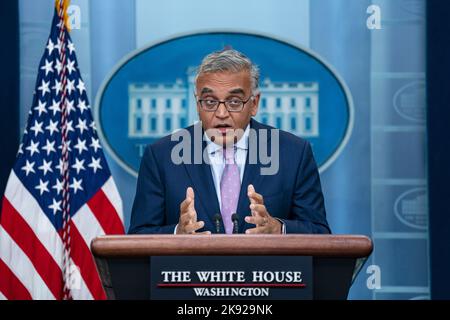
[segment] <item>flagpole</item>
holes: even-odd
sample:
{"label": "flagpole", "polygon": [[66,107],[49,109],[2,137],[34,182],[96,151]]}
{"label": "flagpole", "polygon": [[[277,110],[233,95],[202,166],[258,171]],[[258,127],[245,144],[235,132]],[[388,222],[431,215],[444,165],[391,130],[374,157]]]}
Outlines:
{"label": "flagpole", "polygon": [[67,126],[68,113],[66,103],[67,94],[66,89],[67,84],[66,49],[66,30],[69,31],[68,25],[67,10],[70,0],[56,0],[56,4],[58,12],[60,32],[59,34],[61,63],[62,67],[60,74],[60,77],[62,85],[62,93],[60,105],[62,106],[61,118],[62,136],[62,148],[63,178],[62,201],[63,223],[62,237],[64,249],[63,256],[63,278],[64,282],[63,297],[64,300],[72,299],[70,289],[70,276],[71,272],[70,267],[71,247],[70,224],[70,194],[69,185],[70,181],[69,172],[69,165],[68,124]]}

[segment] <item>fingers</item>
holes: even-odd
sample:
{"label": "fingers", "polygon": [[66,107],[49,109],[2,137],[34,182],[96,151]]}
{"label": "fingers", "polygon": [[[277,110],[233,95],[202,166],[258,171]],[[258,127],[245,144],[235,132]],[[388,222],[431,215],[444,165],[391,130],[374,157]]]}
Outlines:
{"label": "fingers", "polygon": [[188,224],[184,226],[184,231],[187,233],[193,233],[198,230],[204,227],[204,222],[202,221],[197,221],[199,222],[192,223],[188,223]]}
{"label": "fingers", "polygon": [[263,217],[259,216],[246,216],[245,219],[246,222],[251,224],[255,224],[257,226],[264,226],[268,224],[269,222],[269,218],[266,216]]}
{"label": "fingers", "polygon": [[262,217],[266,217],[269,216],[269,215],[266,208],[264,204],[252,204],[251,203],[250,208],[252,215],[258,215]]}
{"label": "fingers", "polygon": [[253,185],[250,184],[248,187],[248,196],[251,204],[262,204],[264,203],[262,195],[258,194],[255,190]]}
{"label": "fingers", "polygon": [[206,235],[210,235],[211,233],[210,231],[196,232],[200,229],[204,227],[204,221],[200,221],[193,223],[189,221],[186,222],[188,223],[182,224],[180,223],[177,228],[176,233],[177,234],[187,234]]}
{"label": "fingers", "polygon": [[252,215],[253,216],[246,216],[244,220],[248,223],[254,224],[258,226],[262,226],[268,224],[270,221],[271,216],[269,214],[265,206],[261,204],[251,204],[250,207]]}
{"label": "fingers", "polygon": [[186,191],[186,197],[184,201],[180,204],[180,213],[181,215],[185,214],[188,210],[194,210],[195,212],[195,207],[194,203],[195,199],[195,195],[193,189],[190,187],[188,187]]}
{"label": "fingers", "polygon": [[193,203],[195,198],[194,190],[190,187],[186,189],[186,197],[182,203],[181,203],[180,207],[180,211],[183,211],[187,209],[187,207]]}
{"label": "fingers", "polygon": [[248,234],[259,234],[270,233],[270,232],[269,228],[265,227],[257,227],[249,229],[247,229],[245,233]]}
{"label": "fingers", "polygon": [[186,199],[188,199],[188,208],[190,209],[194,209],[195,194],[194,193],[193,189],[190,187],[188,187],[186,191]]}
{"label": "fingers", "polygon": [[204,221],[197,221],[193,219],[191,219],[191,213],[187,213],[187,214],[181,216],[178,225],[176,232],[178,234],[210,234],[210,231],[197,233],[196,231],[203,228],[205,225]]}
{"label": "fingers", "polygon": [[249,185],[248,190],[248,194],[251,204],[250,203],[251,216],[246,216],[245,221],[250,224],[254,224],[256,228],[247,229],[245,234],[267,234],[278,233],[279,225],[278,227],[279,222],[275,219],[272,218],[264,204],[262,195],[255,192],[253,185]]}
{"label": "fingers", "polygon": [[193,234],[200,235],[211,235],[211,232],[209,231],[205,231],[203,232],[196,232]]}
{"label": "fingers", "polygon": [[253,185],[250,184],[248,187],[248,196],[251,204],[257,203],[256,202],[254,198],[254,194],[256,193]]}
{"label": "fingers", "polygon": [[196,213],[190,210],[180,215],[179,224],[184,227],[191,223],[193,223],[197,222],[197,220]]}
{"label": "fingers", "polygon": [[182,215],[187,213],[190,207],[193,200],[192,198],[186,198],[185,200],[181,202],[180,207],[180,214]]}
{"label": "fingers", "polygon": [[186,198],[181,202],[180,207],[180,216],[177,231],[177,233],[181,234],[185,234],[194,233],[198,230],[204,227],[204,221],[197,221],[197,214],[195,210],[194,200],[195,196],[193,189],[189,186],[186,190]]}
{"label": "fingers", "polygon": [[249,223],[257,224],[255,228],[251,228],[246,230],[246,234],[281,234],[282,228],[282,227],[281,223],[277,220],[272,218],[258,217],[246,217],[246,221]]}
{"label": "fingers", "polygon": [[177,234],[192,234],[196,233],[196,231],[204,227],[205,224],[204,221],[198,221],[196,220],[197,218],[195,213],[190,211],[186,213],[181,215],[180,218],[177,231]]}
{"label": "fingers", "polygon": [[254,215],[256,216],[248,216],[244,218],[247,223],[255,224],[257,227],[246,230],[246,234],[256,234],[260,233],[269,234],[282,234],[282,224],[279,220],[272,218],[268,213],[264,216]]}
{"label": "fingers", "polygon": [[192,188],[193,187],[188,187],[186,191],[186,198],[192,198],[190,199],[194,200],[195,196],[194,192]]}

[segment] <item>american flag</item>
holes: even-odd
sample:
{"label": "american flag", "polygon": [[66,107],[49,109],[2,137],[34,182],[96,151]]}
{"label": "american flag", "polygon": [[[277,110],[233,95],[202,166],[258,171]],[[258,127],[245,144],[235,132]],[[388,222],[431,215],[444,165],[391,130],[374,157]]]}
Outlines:
{"label": "american flag", "polygon": [[111,175],[97,134],[86,92],[86,88],[79,71],[74,47],[67,28],[67,0],[59,0],[56,5],[50,36],[39,67],[33,103],[14,167],[11,172],[3,199],[0,220],[0,299],[106,299],[90,249],[91,240],[102,234],[124,234],[121,199]]}

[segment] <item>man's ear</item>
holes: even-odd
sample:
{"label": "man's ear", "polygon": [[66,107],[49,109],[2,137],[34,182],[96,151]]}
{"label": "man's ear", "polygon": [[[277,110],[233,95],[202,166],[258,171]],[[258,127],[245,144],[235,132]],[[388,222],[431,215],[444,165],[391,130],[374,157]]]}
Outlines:
{"label": "man's ear", "polygon": [[260,93],[259,93],[253,97],[253,104],[251,108],[251,116],[256,116],[256,115],[258,111],[260,98]]}

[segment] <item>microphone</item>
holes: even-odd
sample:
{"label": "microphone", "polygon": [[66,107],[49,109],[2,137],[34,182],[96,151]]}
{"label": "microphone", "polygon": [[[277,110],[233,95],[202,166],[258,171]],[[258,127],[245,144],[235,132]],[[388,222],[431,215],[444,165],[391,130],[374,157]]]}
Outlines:
{"label": "microphone", "polygon": [[233,234],[237,234],[238,232],[239,215],[237,213],[233,213],[231,217],[233,224]]}
{"label": "microphone", "polygon": [[220,226],[222,219],[222,218],[221,214],[215,214],[213,218],[214,219],[214,223],[216,228],[216,233],[221,233],[220,230]]}

